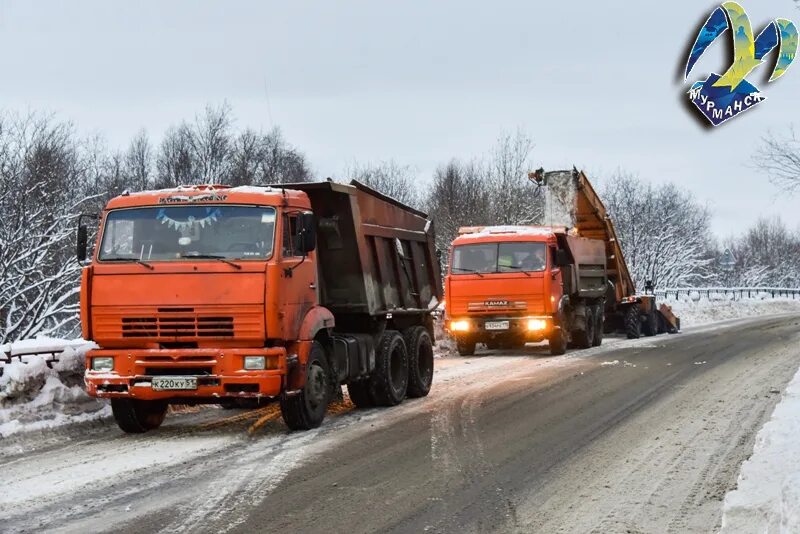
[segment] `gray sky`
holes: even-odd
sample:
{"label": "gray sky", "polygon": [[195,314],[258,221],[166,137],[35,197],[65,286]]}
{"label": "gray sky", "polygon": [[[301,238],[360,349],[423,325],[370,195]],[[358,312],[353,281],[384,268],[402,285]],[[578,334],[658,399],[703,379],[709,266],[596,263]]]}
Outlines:
{"label": "gray sky", "polygon": [[[319,176],[340,175],[351,162],[390,159],[414,166],[426,180],[437,165],[453,157],[468,158],[487,152],[501,132],[522,128],[535,140],[534,162],[550,169],[576,165],[600,176],[621,168],[654,182],[668,179],[692,191],[713,209],[715,231],[722,236],[743,230],[761,215],[779,214],[793,227],[800,226],[799,199],[783,196],[749,162],[758,140],[769,129],[784,131],[800,110],[800,66],[794,65],[780,81],[766,85],[767,66],[747,78],[765,92],[769,100],[715,130],[703,129],[680,102],[685,86],[676,77],[695,32],[718,2],[686,0],[668,2],[432,1],[379,2],[366,0],[330,2],[8,2],[0,2],[0,99],[8,109],[44,109],[73,120],[83,133],[102,133],[112,147],[122,147],[143,126],[157,140],[168,125],[193,117],[207,103],[230,102],[241,126],[264,128],[279,124],[288,140],[306,153]],[[772,18],[786,17],[800,22],[800,13],[791,0],[740,0],[758,31]],[[693,70],[691,81],[725,69],[723,42],[715,43]]]}

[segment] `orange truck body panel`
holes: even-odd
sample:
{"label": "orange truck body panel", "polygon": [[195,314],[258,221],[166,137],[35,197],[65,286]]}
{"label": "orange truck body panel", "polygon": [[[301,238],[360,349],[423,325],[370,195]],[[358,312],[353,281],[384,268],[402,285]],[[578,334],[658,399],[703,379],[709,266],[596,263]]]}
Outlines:
{"label": "orange truck body panel", "polygon": [[[543,340],[552,328],[552,317],[561,298],[561,285],[560,270],[553,263],[551,254],[547,254],[544,270],[536,272],[466,273],[454,273],[452,269],[452,253],[451,261],[445,281],[446,317],[448,324],[461,319],[472,319],[479,323],[494,320],[510,321],[510,332],[528,341]],[[549,247],[556,247],[556,234],[564,230],[546,227],[526,226],[510,227],[466,227],[459,230],[460,235],[453,241],[452,247],[489,243],[541,243]],[[538,319],[544,321],[544,328],[533,330],[527,329],[527,320]]]}
{"label": "orange truck body panel", "polygon": [[[101,346],[87,354],[85,382],[91,396],[196,402],[214,402],[226,397],[272,397],[304,387],[305,367],[313,341],[320,335],[333,336],[338,317],[356,328],[375,323],[368,317],[387,317],[389,310],[404,317],[426,318],[441,296],[441,285],[435,265],[434,235],[425,215],[354,182],[350,185],[328,183],[294,184],[279,188],[200,186],[127,194],[111,199],[101,215],[93,262],[82,270],[80,307],[83,336]],[[275,209],[272,253],[267,257],[237,257],[232,261],[216,258],[177,258],[151,260],[137,252],[118,261],[104,261],[100,255],[107,217],[116,210],[173,206],[256,206]],[[284,249],[290,235],[289,217],[314,211],[318,248],[302,257]],[[153,376],[197,376],[197,389],[160,391],[151,387]],[[246,356],[264,357],[265,369],[245,370],[243,363]],[[112,370],[93,370],[93,358],[113,358]],[[349,296],[350,286],[364,293],[363,299]],[[359,379],[370,369],[357,369]],[[376,332],[355,329],[370,336]]]}

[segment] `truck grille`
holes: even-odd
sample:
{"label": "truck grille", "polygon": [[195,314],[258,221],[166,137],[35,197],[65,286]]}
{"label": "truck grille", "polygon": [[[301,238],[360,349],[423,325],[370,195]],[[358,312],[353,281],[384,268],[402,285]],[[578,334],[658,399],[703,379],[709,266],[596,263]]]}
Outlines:
{"label": "truck grille", "polygon": [[261,342],[265,337],[264,310],[263,305],[232,305],[234,306],[156,307],[100,307],[93,309],[92,318],[93,337],[101,344],[123,340],[151,343],[194,343],[215,340],[232,340],[252,342]]}
{"label": "truck grille", "polygon": [[122,317],[122,337],[127,338],[157,337],[161,338],[192,337],[234,337],[234,321],[232,317],[164,316],[159,315],[155,317]]}

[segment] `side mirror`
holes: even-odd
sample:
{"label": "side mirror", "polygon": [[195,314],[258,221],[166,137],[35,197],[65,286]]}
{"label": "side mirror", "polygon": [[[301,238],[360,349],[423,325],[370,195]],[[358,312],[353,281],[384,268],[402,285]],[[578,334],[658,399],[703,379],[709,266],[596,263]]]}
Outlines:
{"label": "side mirror", "polygon": [[314,214],[311,212],[302,212],[299,217],[300,247],[303,253],[306,254],[316,249],[316,230]]}
{"label": "side mirror", "polygon": [[88,231],[87,226],[79,225],[77,230],[76,254],[78,262],[82,263],[86,261],[87,257],[88,239]]}
{"label": "side mirror", "polygon": [[567,251],[562,249],[557,249],[555,255],[555,265],[558,267],[564,267],[570,265],[570,260]]}
{"label": "side mirror", "polygon": [[99,220],[99,215],[95,214],[81,214],[78,219],[76,242],[76,255],[79,263],[83,264],[86,263],[88,256],[88,249],[89,235],[86,220],[93,221]]}

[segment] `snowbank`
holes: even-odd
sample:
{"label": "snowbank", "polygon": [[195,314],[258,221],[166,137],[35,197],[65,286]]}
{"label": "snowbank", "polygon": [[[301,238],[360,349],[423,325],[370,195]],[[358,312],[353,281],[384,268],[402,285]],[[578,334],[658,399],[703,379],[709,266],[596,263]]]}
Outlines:
{"label": "snowbank", "polygon": [[797,440],[800,435],[800,370],[793,379],[773,413],[771,418],[757,434],[753,455],[743,463],[738,480],[738,487],[726,495],[723,506],[722,533],[800,533],[800,447]]}
{"label": "snowbank", "polygon": [[[84,355],[94,345],[82,340],[65,340],[50,338],[38,338],[0,346],[3,357],[10,352],[12,356],[21,355],[13,358],[11,363],[0,361],[0,437],[5,437],[18,432],[35,430],[106,417],[111,413],[106,402],[91,398],[85,393],[83,385]],[[49,368],[46,361],[53,358],[51,354],[24,355],[28,352],[54,351],[56,360]]]}
{"label": "snowbank", "polygon": [[712,295],[711,299],[697,295],[692,298],[671,299],[663,301],[672,307],[674,314],[680,318],[682,327],[695,326],[731,319],[794,312],[800,312],[800,299],[774,298],[748,298],[732,300],[721,295]]}

